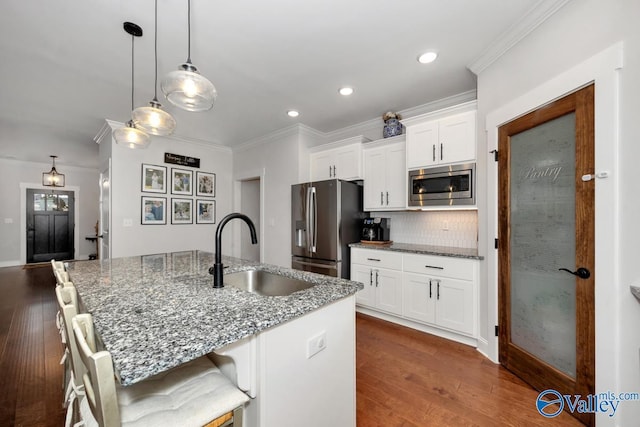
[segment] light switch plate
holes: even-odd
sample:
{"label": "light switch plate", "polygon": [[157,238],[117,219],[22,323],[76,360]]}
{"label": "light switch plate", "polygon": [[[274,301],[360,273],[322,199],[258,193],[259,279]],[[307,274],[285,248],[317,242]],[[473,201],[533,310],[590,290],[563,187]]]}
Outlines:
{"label": "light switch plate", "polygon": [[318,353],[326,348],[326,331],[322,331],[321,333],[311,338],[307,342],[307,357],[308,359],[312,357]]}
{"label": "light switch plate", "polygon": [[124,219],[123,220],[123,227],[132,227],[133,223],[133,220],[130,218],[126,218]]}

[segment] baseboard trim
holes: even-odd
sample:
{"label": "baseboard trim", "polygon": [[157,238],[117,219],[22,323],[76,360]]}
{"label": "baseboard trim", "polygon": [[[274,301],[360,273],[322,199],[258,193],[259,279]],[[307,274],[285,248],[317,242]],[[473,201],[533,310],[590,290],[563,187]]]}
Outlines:
{"label": "baseboard trim", "polygon": [[396,316],[359,306],[356,306],[356,311],[365,314],[404,326],[447,339],[477,348],[478,346],[478,339],[466,336],[453,332],[412,321],[405,318],[401,318]]}

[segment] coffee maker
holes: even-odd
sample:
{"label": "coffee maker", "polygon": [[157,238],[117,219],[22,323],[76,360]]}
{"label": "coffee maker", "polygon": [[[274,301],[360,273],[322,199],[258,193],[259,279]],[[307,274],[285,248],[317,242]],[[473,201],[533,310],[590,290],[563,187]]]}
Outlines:
{"label": "coffee maker", "polygon": [[368,241],[385,242],[390,240],[389,218],[364,218],[363,222],[361,238],[362,241]]}

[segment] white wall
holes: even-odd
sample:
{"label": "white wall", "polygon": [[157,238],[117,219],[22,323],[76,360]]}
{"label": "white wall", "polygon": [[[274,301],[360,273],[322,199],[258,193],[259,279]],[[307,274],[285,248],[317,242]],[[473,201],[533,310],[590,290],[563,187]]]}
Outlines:
{"label": "white wall", "polygon": [[[42,173],[51,170],[51,163],[42,163],[13,160],[0,158],[0,168],[2,172],[2,181],[0,185],[0,237],[0,266],[9,266],[23,264],[26,260],[26,213],[23,201],[25,192],[24,188],[41,188]],[[59,190],[75,190],[76,204],[77,209],[75,213],[76,226],[75,247],[75,259],[87,259],[90,253],[95,253],[95,243],[85,240],[84,236],[95,235],[94,227],[98,217],[98,174],[97,170],[75,166],[57,162],[56,167],[59,172],[65,174],[66,187]],[[48,154],[41,157],[48,159]],[[59,154],[63,158],[63,153]]]}
{"label": "white wall", "polygon": [[290,267],[291,263],[290,219],[291,215],[291,185],[299,182],[299,168],[300,130],[296,127],[292,127],[266,137],[262,140],[258,140],[234,150],[233,161],[233,167],[234,179],[242,179],[248,176],[259,176],[260,171],[264,171],[264,177],[262,181],[264,197],[263,208],[264,227],[261,231],[265,242],[261,242],[263,254],[262,262],[286,267]]}
{"label": "white wall", "polygon": [[[596,0],[572,1],[478,76],[479,138],[479,173],[489,178],[479,198],[480,245],[488,256],[482,282],[481,297],[489,297],[481,306],[481,338],[491,340],[496,303],[496,258],[492,243],[495,231],[495,167],[488,161],[488,151],[494,147],[496,117],[510,109],[515,114],[526,113],[527,103],[540,97],[542,103],[560,96],[573,84],[577,86],[596,79],[596,169],[608,168],[614,176],[607,181],[599,180],[596,185],[596,392],[637,392],[640,382],[640,365],[639,360],[640,336],[633,325],[640,324],[640,303],[630,294],[629,285],[640,283],[640,274],[635,266],[638,254],[637,237],[640,233],[640,197],[628,197],[635,194],[637,160],[640,156],[640,125],[637,118],[640,113],[640,32],[636,22],[640,12],[640,3],[635,0],[619,0],[607,2]],[[623,401],[614,417],[599,415],[597,421],[599,426],[620,426],[635,425],[640,417],[640,403]],[[623,68],[617,73],[615,55],[599,54],[619,41],[623,42]],[[487,126],[490,138],[486,137],[482,124]]]}
{"label": "white wall", "polygon": [[[112,196],[111,235],[111,245],[112,257],[119,257],[198,249],[210,251],[214,251],[215,235],[216,226],[220,219],[231,211],[232,203],[232,154],[230,149],[199,142],[185,141],[177,138],[153,136],[149,148],[140,150],[134,150],[112,143],[111,147],[112,167],[111,192]],[[195,213],[195,186],[196,171],[216,173],[216,189],[215,193],[216,209],[216,224],[196,224],[195,219],[191,225],[171,224],[171,198],[187,198],[193,200],[193,208]],[[167,167],[167,194],[141,192],[141,168],[143,163]],[[167,209],[166,225],[141,225],[141,196],[166,197]],[[172,168],[193,170],[194,191],[192,196],[172,195],[170,191],[170,174]],[[164,163],[164,152],[200,158],[200,168],[198,169]],[[109,144],[111,138],[106,138],[101,144],[101,149],[110,149],[103,144]],[[230,237],[225,230],[223,241],[231,245]],[[230,253],[228,246],[224,245],[224,254]],[[124,224],[130,220],[130,227]]]}

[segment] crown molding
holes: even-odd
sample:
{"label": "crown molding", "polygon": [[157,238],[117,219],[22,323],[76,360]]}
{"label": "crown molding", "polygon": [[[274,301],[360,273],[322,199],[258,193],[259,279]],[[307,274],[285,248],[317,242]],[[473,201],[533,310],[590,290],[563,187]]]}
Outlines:
{"label": "crown molding", "polygon": [[470,64],[466,67],[477,76],[533,31],[553,15],[572,0],[541,0],[531,8],[521,19],[517,21],[508,29],[495,40],[491,44],[483,53]]}
{"label": "crown molding", "polygon": [[299,136],[301,135],[324,140],[326,137],[324,133],[303,124],[293,124],[293,125],[274,131],[270,133],[247,141],[233,147],[233,152],[244,151],[253,147],[279,141],[290,136]]}
{"label": "crown molding", "polygon": [[[473,101],[477,99],[477,90],[471,90],[464,92],[407,109],[398,111],[403,118],[407,119],[416,116],[420,116],[429,113]],[[333,131],[326,133],[327,140],[331,141],[340,140],[355,135],[372,135],[380,133],[380,138],[382,138],[381,131],[382,129],[381,118],[376,118]]]}

